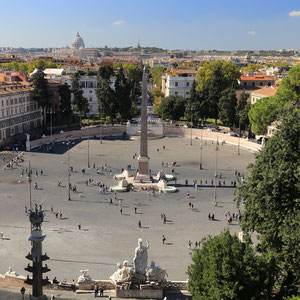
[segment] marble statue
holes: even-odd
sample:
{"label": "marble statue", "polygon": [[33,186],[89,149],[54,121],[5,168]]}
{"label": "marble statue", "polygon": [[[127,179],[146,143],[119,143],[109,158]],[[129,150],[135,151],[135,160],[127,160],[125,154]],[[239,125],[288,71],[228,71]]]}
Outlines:
{"label": "marble statue", "polygon": [[78,278],[78,283],[90,282],[93,281],[90,275],[89,275],[86,273],[90,270],[86,269],[84,270],[80,270],[81,275]]}
{"label": "marble statue", "polygon": [[146,273],[147,279],[149,282],[154,281],[160,283],[164,282],[165,280],[165,276],[168,276],[166,270],[162,268],[158,267],[160,266],[155,266],[155,262],[153,261],[152,260],[149,268],[148,268]]}
{"label": "marble statue", "polygon": [[147,246],[143,246],[142,243],[143,241],[140,237],[138,240],[138,246],[135,250],[135,255],[133,261],[134,268],[136,273],[139,274],[144,275],[146,274],[147,266],[148,255],[147,251],[149,248],[149,243],[147,240]]}
{"label": "marble statue", "polygon": [[117,269],[118,267],[117,271],[114,272],[113,275],[112,275],[108,278],[116,285],[119,279],[122,267],[122,265],[119,261],[117,264]]}
{"label": "marble statue", "polygon": [[5,276],[13,276],[17,277],[19,275],[14,271],[13,271],[12,267],[9,267],[8,271],[5,273]]}

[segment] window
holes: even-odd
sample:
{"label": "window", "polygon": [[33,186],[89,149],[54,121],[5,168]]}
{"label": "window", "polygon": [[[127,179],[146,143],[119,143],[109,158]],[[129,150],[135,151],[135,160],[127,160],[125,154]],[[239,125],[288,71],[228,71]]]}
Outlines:
{"label": "window", "polygon": [[244,82],[244,86],[246,87],[247,86],[247,82]]}
{"label": "window", "polygon": [[6,102],[6,106],[10,105],[9,104],[9,100],[7,98]]}
{"label": "window", "polygon": [[175,87],[178,87],[178,82],[175,82]]}
{"label": "window", "polygon": [[2,116],[3,118],[5,113],[3,109],[2,111]]}
{"label": "window", "polygon": [[18,99],[16,97],[14,100],[15,104],[18,104]]}
{"label": "window", "polygon": [[89,97],[89,101],[92,102],[93,98],[91,97]]}
{"label": "window", "polygon": [[80,88],[85,88],[86,86],[86,82],[82,81],[84,82],[80,82]]}
{"label": "window", "polygon": [[2,103],[2,107],[4,107],[4,100],[2,100],[1,103]]}
{"label": "window", "polygon": [[271,82],[268,82],[268,86],[271,86]]}
{"label": "window", "polygon": [[18,111],[16,107],[15,110],[15,114],[18,114]]}
{"label": "window", "polygon": [[189,82],[186,82],[186,87],[189,87]]}
{"label": "window", "polygon": [[178,95],[178,92],[175,92],[175,95]]}
{"label": "window", "polygon": [[19,107],[19,113],[22,113],[22,109],[23,108]]}
{"label": "window", "polygon": [[255,82],[252,82],[252,87],[255,87]]}
{"label": "window", "polygon": [[10,99],[10,104],[13,105],[14,104],[14,100],[12,99]]}
{"label": "window", "polygon": [[23,103],[22,102],[22,98],[19,98],[19,104]]}
{"label": "window", "polygon": [[92,93],[92,90],[90,90],[89,93]]}
{"label": "window", "polygon": [[9,109],[6,110],[6,115],[9,116]]}
{"label": "window", "polygon": [[11,115],[13,115],[13,109],[11,109]]}
{"label": "window", "polygon": [[260,86],[263,86],[263,82],[260,82]]}
{"label": "window", "polygon": [[87,82],[87,88],[94,88],[93,82]]}
{"label": "window", "polygon": [[25,97],[27,98],[27,102],[29,102],[29,96]]}
{"label": "window", "polygon": [[186,91],[186,95],[189,95],[191,93],[187,92]]}
{"label": "window", "polygon": [[25,102],[25,97],[23,97],[23,102]]}
{"label": "window", "polygon": [[27,112],[29,112],[29,104],[27,107]]}

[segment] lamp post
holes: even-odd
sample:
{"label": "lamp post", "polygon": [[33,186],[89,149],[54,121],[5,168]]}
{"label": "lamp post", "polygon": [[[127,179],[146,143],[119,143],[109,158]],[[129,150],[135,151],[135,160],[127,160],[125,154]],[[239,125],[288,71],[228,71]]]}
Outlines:
{"label": "lamp post", "polygon": [[52,134],[53,136],[52,127],[52,116],[53,112],[51,107],[50,114],[50,120],[51,126],[50,124],[51,130],[50,128],[51,132],[51,144],[53,144]]}
{"label": "lamp post", "polygon": [[239,130],[238,145],[238,149],[237,154],[240,155],[240,141],[241,131],[240,116],[240,111],[238,112],[239,124]]}
{"label": "lamp post", "polygon": [[192,145],[192,135],[193,121],[193,107],[191,107],[191,128],[190,141],[190,145]]}
{"label": "lamp post", "polygon": [[70,174],[71,176],[70,171],[70,146],[71,142],[69,141],[65,142],[62,143],[65,144],[68,146],[68,158],[67,162],[68,161],[67,165],[68,171],[68,201],[71,201],[70,192]]}
{"label": "lamp post", "polygon": [[90,168],[90,161],[89,148],[89,140],[90,138],[88,134],[88,168]]}
{"label": "lamp post", "polygon": [[217,141],[215,150],[216,152],[216,157],[215,174],[215,179],[214,196],[214,205],[217,206],[217,186],[218,170],[218,154],[219,148],[218,150],[219,146],[218,148],[219,145],[218,138],[217,136]]}
{"label": "lamp post", "polygon": [[[29,160],[28,176],[27,176],[29,184],[29,210],[31,213],[32,209],[32,200],[31,189],[32,177],[32,173],[30,161]],[[32,225],[30,222],[30,231],[32,234]]]}
{"label": "lamp post", "polygon": [[100,114],[99,112],[100,118],[100,139],[99,137],[100,141],[100,144],[102,144],[102,106],[100,106]]}
{"label": "lamp post", "polygon": [[202,142],[202,130],[201,132],[200,147],[200,162],[199,167],[201,171],[202,169],[202,145],[203,147]]}

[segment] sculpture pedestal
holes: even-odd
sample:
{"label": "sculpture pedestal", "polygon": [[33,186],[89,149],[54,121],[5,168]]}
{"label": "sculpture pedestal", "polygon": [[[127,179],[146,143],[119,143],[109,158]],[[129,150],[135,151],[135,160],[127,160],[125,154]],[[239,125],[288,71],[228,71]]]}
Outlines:
{"label": "sculpture pedestal", "polygon": [[161,289],[142,289],[138,290],[128,289],[116,289],[116,298],[127,298],[146,299],[162,299],[163,297],[163,290]]}

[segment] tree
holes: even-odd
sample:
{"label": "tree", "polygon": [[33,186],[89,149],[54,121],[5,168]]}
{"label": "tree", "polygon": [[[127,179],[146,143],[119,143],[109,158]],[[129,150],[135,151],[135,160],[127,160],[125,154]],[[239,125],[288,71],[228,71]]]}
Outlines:
{"label": "tree", "polygon": [[153,89],[151,93],[154,100],[153,99],[154,105],[158,106],[161,102],[161,101],[164,96],[164,95],[161,91],[160,87],[157,87],[153,88]]}
{"label": "tree", "polygon": [[219,118],[223,123],[227,125],[232,126],[234,125],[237,118],[236,113],[237,100],[235,90],[231,88],[227,88],[221,93],[221,97],[219,100],[218,104],[219,114]]}
{"label": "tree", "polygon": [[60,112],[62,116],[67,118],[68,120],[72,113],[71,100],[72,91],[70,88],[68,84],[63,84],[58,87],[58,92],[60,96]]}
{"label": "tree", "polygon": [[152,68],[150,72],[153,79],[153,83],[158,87],[161,89],[162,87],[162,76],[166,68],[162,66],[156,66]]}
{"label": "tree", "polygon": [[244,232],[257,232],[259,236],[258,250],[262,252],[271,252],[276,255],[278,263],[283,273],[282,278],[279,282],[278,293],[274,299],[280,299],[284,296],[295,293],[296,286],[295,280],[300,278],[299,260],[300,254],[300,241],[299,237],[300,221],[300,147],[299,143],[300,129],[300,108],[294,108],[284,112],[283,117],[276,133],[268,142],[262,151],[257,155],[254,163],[249,166],[249,171],[247,181],[240,185],[237,190],[235,200],[239,207],[243,202],[244,210],[241,225]]}
{"label": "tree", "polygon": [[277,101],[276,97],[268,97],[266,98],[258,99],[256,103],[252,104],[248,114],[250,122],[252,126],[251,128],[254,134],[258,135],[259,134],[265,134],[268,125],[270,125],[277,118],[278,114],[279,105]]}
{"label": "tree", "polygon": [[276,97],[281,100],[281,101],[286,103],[289,102],[295,105],[295,104],[299,105],[300,101],[300,65],[297,65],[289,70],[287,77],[283,79],[276,93]]}
{"label": "tree", "polygon": [[33,93],[33,98],[43,110],[44,114],[44,121],[46,124],[46,111],[50,106],[50,99],[51,97],[49,89],[47,80],[44,78],[45,74],[44,73],[41,69],[37,69],[36,73],[32,75],[34,88]]}
{"label": "tree", "polygon": [[248,95],[244,90],[241,94],[237,103],[236,110],[238,117],[236,125],[238,128],[239,124],[238,123],[240,122],[241,127],[245,129],[249,126],[249,119],[248,114],[251,107],[251,105],[247,102],[248,96]]}
{"label": "tree", "polygon": [[205,107],[205,103],[203,93],[204,95],[203,91],[199,92],[197,90],[197,85],[195,79],[192,84],[192,86],[190,90],[190,95],[187,102],[186,112],[185,110],[186,119],[191,121],[191,117],[193,117],[193,121],[198,121],[200,117],[201,118],[206,117],[204,116],[208,113]]}
{"label": "tree", "polygon": [[104,114],[109,116],[112,124],[113,124],[120,107],[119,100],[116,96],[115,91],[112,89],[111,84],[111,77],[113,76],[114,72],[112,67],[110,66],[101,66],[98,71],[97,80],[98,86],[96,90],[97,99],[98,99],[99,112],[101,115],[103,110]]}
{"label": "tree", "polygon": [[159,106],[155,108],[155,113],[165,119],[178,120],[182,117],[184,116],[185,109],[186,105],[186,101],[184,97],[180,96],[172,96],[174,95],[163,98]]}
{"label": "tree", "polygon": [[132,101],[130,96],[130,92],[131,90],[130,85],[125,77],[123,69],[121,66],[117,74],[115,84],[115,90],[116,100],[119,104],[119,113],[121,117],[122,120],[126,120],[131,119],[131,114]]}
{"label": "tree", "polygon": [[274,259],[268,259],[264,256],[259,257],[255,255],[255,251],[252,249],[250,240],[248,237],[245,243],[240,242],[236,235],[232,236],[228,229],[215,236],[209,236],[202,241],[201,248],[193,251],[192,256],[192,263],[188,268],[187,273],[189,277],[189,291],[193,294],[193,299],[197,300],[246,299],[260,299],[260,293],[269,293],[268,286],[274,275]]}
{"label": "tree", "polygon": [[72,79],[71,88],[73,95],[73,103],[75,107],[75,109],[79,112],[80,120],[80,127],[81,125],[81,115],[85,116],[88,111],[88,99],[83,96],[83,92],[79,85],[80,74],[78,73],[79,72],[75,73]]}
{"label": "tree", "polygon": [[206,117],[212,117],[217,122],[219,112],[218,109],[218,102],[222,95],[221,94],[225,89],[230,88],[235,88],[237,85],[237,81],[241,75],[239,71],[235,65],[230,62],[220,61],[215,61],[213,62],[207,62],[203,63],[203,68],[199,69],[197,74],[198,84],[197,88],[199,92],[203,92],[205,96],[205,100],[208,111]]}

